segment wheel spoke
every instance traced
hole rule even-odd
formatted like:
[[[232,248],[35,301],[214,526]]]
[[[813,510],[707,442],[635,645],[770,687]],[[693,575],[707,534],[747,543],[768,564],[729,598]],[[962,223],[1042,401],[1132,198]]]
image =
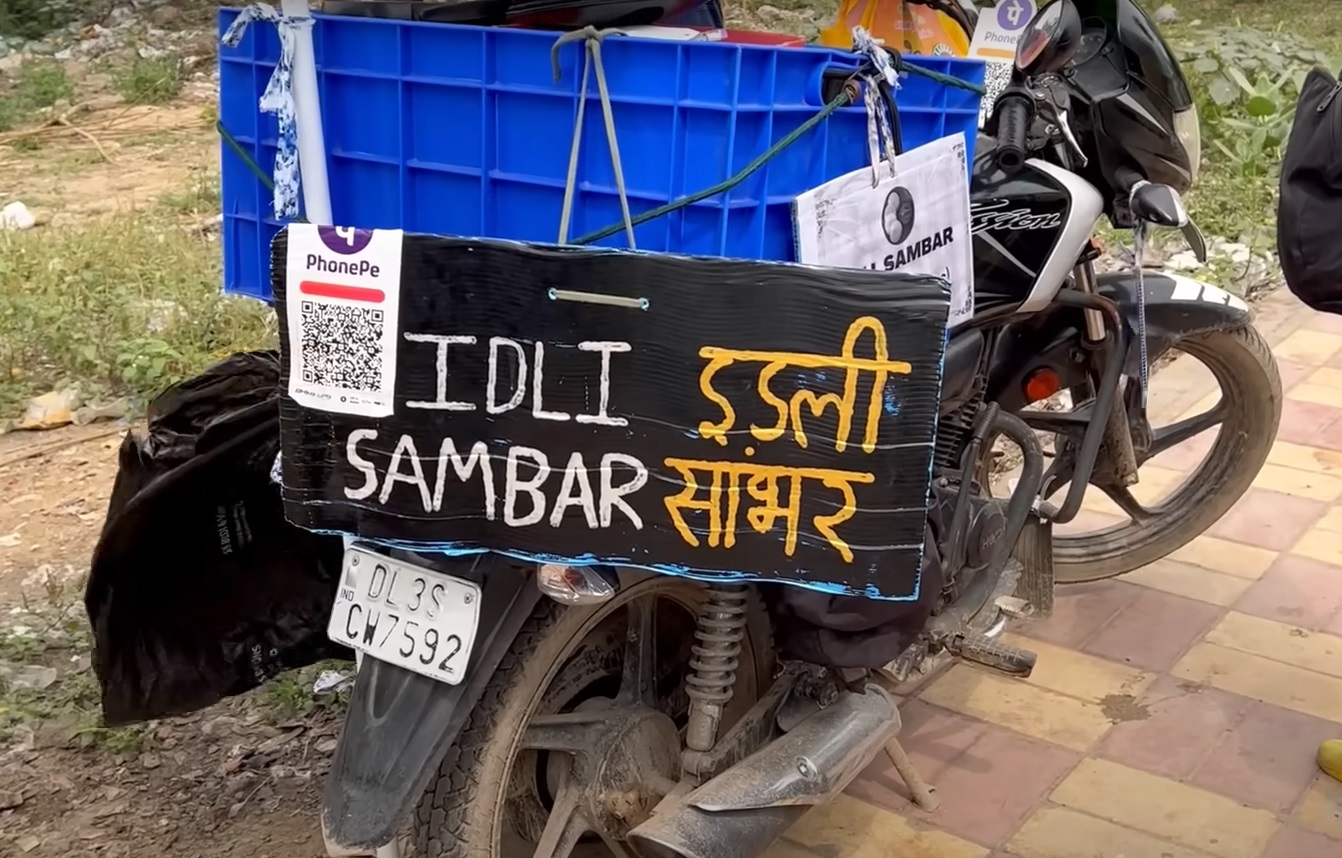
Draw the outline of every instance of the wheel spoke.
[[[632,600],[626,607],[628,622],[624,649],[621,685],[616,700],[620,703],[655,707],[656,699],[655,681],[656,675],[656,610],[657,598],[653,595]]]
[[[1086,404],[1070,412],[1022,412],[1018,415],[1032,429],[1036,431],[1064,435],[1079,439],[1084,435],[1090,423],[1090,405]]]
[[[581,790],[566,783],[559,791],[537,846],[533,854],[533,858],[566,858],[570,855],[582,836],[592,829],[579,810]]]
[[[1040,490],[1040,497],[1047,499],[1051,498],[1065,486],[1070,484],[1074,467],[1070,457],[1063,457],[1059,456],[1049,465],[1041,479]]]
[[[1202,414],[1182,420],[1169,426],[1153,431],[1149,456],[1153,456],[1179,445],[1224,422],[1228,416],[1229,410],[1224,396],[1215,406]]]
[[[531,719],[521,740],[521,747],[525,749],[557,751],[569,753],[577,753],[593,747],[593,742],[597,737],[593,735],[593,725],[599,724],[600,720],[595,714],[587,712],[574,712],[561,714],[536,716]]]
[[[598,833],[603,843],[612,854],[614,858],[634,858],[633,853],[621,842],[615,839],[605,832],[598,830]]]
[[[1141,504],[1127,487],[1104,485],[1100,485],[1099,487],[1120,509],[1137,523],[1142,523],[1153,518],[1153,513]]]

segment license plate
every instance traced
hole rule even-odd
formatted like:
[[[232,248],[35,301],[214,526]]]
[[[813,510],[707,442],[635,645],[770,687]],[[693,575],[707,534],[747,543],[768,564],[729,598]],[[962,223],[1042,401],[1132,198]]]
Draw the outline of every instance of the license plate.
[[[342,577],[328,627],[329,638],[359,650],[369,656],[452,685],[462,682],[477,633],[481,589],[473,583],[351,546],[344,554]]]

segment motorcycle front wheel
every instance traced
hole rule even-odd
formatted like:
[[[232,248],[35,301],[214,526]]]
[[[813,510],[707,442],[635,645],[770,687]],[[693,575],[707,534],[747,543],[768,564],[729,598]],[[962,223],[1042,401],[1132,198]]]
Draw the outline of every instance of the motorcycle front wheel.
[[[459,738],[454,742],[416,811],[410,855],[424,858],[629,858],[622,835],[643,819],[679,777],[680,738],[688,708],[685,680],[695,639],[696,617],[705,604],[707,589],[701,584],[668,576],[622,576],[622,587],[608,603],[573,608],[543,598],[491,679]],[[773,648],[769,618],[752,587],[739,595],[744,626],[732,700],[725,709],[719,735],[751,707],[773,680]]]
[[[1282,409],[1282,389],[1278,369],[1269,347],[1256,329],[1249,327],[1196,335],[1179,341],[1174,348],[1207,368],[1220,388],[1220,401],[1206,410],[1165,427],[1153,427],[1149,445],[1139,453],[1139,465],[1215,429],[1216,436],[1205,456],[1169,494],[1148,506],[1137,499],[1129,488],[1093,485],[1087,491],[1102,491],[1129,520],[1102,529],[1076,534],[1054,532],[1055,582],[1080,583],[1120,576],[1167,556],[1212,527],[1249,489],[1267,458],[1275,440]],[[1057,479],[1048,489],[1049,498],[1059,503],[1069,483]]]

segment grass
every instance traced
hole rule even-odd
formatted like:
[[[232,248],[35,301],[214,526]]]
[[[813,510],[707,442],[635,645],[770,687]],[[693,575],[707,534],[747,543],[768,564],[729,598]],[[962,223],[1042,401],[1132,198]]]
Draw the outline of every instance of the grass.
[[[167,103],[175,98],[181,91],[183,83],[179,61],[171,55],[153,58],[137,58],[131,65],[117,70],[114,75],[114,84],[117,91],[127,103],[141,105],[155,105]]]
[[[10,36],[22,39],[36,39],[59,27],[66,25],[88,10],[75,4],[54,5],[47,0],[0,0],[0,36]]]
[[[13,414],[29,396],[76,383],[90,396],[127,397],[140,401],[235,351],[274,346],[270,311],[258,302],[221,295],[220,246],[163,214],[143,213],[67,228],[50,227],[22,232],[0,232],[0,415]]]
[[[0,660],[13,665],[56,668],[57,680],[44,689],[9,687],[0,679],[0,739],[12,738],[19,730],[47,725],[66,732],[65,739],[76,740],[85,747],[97,747],[115,754],[132,755],[139,752],[147,730],[143,725],[120,728],[101,727],[100,691],[91,667],[75,662],[90,651],[91,643],[88,628],[82,616],[82,582],[67,584],[50,575],[43,583],[42,592],[24,599],[22,619],[27,627],[21,634],[17,629],[0,633]]]
[[[279,722],[291,721],[309,717],[318,713],[341,713],[348,706],[348,692],[331,693],[319,696],[313,691],[315,681],[323,671],[332,670],[348,673],[352,671],[353,665],[347,662],[323,662],[283,673],[270,680],[262,689],[262,698],[265,708],[272,719]]]
[[[19,66],[12,86],[8,92],[0,95],[0,131],[5,131],[32,122],[40,111],[73,98],[75,90],[62,65],[52,61],[29,61]]]
[[[198,218],[218,214],[222,204],[219,178],[216,172],[211,170],[197,170],[193,172],[189,186],[182,191],[167,194],[160,198],[159,203],[164,209],[173,214]]]
[[[1177,52],[1194,88],[1203,125],[1203,171],[1188,199],[1191,216],[1210,234],[1246,243],[1259,252],[1275,248],[1275,209],[1279,162],[1289,133],[1299,82],[1312,66],[1322,65],[1335,71],[1342,56],[1342,19],[1327,5],[1308,0],[1279,0],[1269,3],[1234,0],[1186,0],[1174,3],[1180,20],[1161,29]],[[1148,9],[1162,4],[1146,0]]]

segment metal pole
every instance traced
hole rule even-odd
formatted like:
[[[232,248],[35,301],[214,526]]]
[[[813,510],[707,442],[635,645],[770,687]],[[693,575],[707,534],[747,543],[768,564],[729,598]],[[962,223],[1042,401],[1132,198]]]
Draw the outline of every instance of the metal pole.
[[[333,225],[326,157],[312,33],[311,28],[298,29],[293,64],[293,94],[295,106],[300,171],[306,219],[312,224]],[[307,0],[280,0],[283,14],[292,19],[311,18]]]

